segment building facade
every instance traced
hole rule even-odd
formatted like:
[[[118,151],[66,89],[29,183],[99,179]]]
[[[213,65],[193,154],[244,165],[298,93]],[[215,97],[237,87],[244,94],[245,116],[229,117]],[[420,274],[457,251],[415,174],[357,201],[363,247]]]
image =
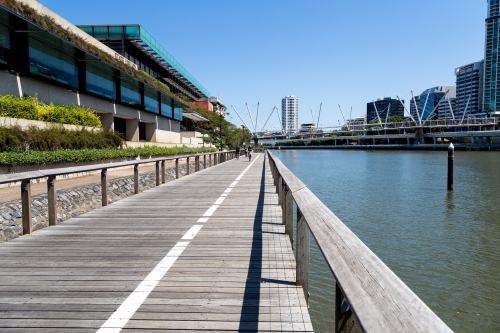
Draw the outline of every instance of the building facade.
[[[415,121],[425,121],[431,119],[443,119],[440,115],[440,107],[444,108],[442,112],[446,114],[450,114],[449,107],[450,103],[454,103],[454,99],[456,98],[456,86],[437,86],[425,90],[421,95],[415,96],[415,100],[412,99],[410,103],[410,111]],[[445,99],[451,99],[448,101]],[[418,109],[418,115],[417,112],[417,107]]]
[[[398,99],[393,99],[389,97],[381,98],[376,101],[367,103],[367,117],[366,121],[369,122],[380,117],[380,120],[384,123],[388,117],[397,115],[404,119],[404,105]]]
[[[182,142],[180,131],[180,123],[183,118],[183,108],[190,107],[186,98],[179,97],[179,92],[187,96],[186,92],[197,98],[209,98],[208,92],[178,64],[170,69],[173,74],[162,72],[163,66],[167,67],[153,49],[146,46],[141,42],[148,36],[137,26],[106,26],[107,33],[130,34],[124,48],[131,58],[143,49],[143,56],[134,57],[133,61],[105,45],[36,1],[31,1],[6,2],[0,6],[0,81],[0,94],[8,94],[21,97],[36,95],[39,100],[46,103],[83,106],[92,109],[100,116],[102,126],[119,132],[128,141],[145,141],[177,144]],[[171,80],[183,89],[174,90],[175,86],[162,78],[171,79],[174,74],[178,77]],[[48,19],[52,21],[50,28],[43,28],[42,23]],[[156,67],[150,64],[155,61]]]
[[[492,116],[500,116],[500,91],[498,86],[499,72],[499,54],[498,49],[500,46],[500,0],[488,0],[488,5],[487,18],[485,24],[485,45],[484,68],[483,101],[482,111],[488,113]]]
[[[455,69],[456,81],[456,108],[454,108],[455,117],[461,118],[466,110],[466,115],[483,115],[483,96],[482,92],[483,88],[484,60],[483,61],[472,63]]]
[[[287,133],[295,133],[299,131],[298,120],[298,99],[293,96],[295,95],[289,95],[282,99],[282,122],[283,130]]]

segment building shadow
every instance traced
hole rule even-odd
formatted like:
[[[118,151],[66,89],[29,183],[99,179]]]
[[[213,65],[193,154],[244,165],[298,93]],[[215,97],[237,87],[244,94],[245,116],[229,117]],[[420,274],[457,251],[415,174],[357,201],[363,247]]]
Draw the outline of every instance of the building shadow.
[[[262,170],[262,176],[258,201],[254,220],[252,242],[252,246],[250,256],[249,268],[245,288],[238,332],[254,332],[258,331],[259,321],[260,285],[262,282],[262,259],[263,251],[262,246],[263,242],[262,237],[262,225],[264,205],[265,189],[265,166],[266,160],[264,159]]]

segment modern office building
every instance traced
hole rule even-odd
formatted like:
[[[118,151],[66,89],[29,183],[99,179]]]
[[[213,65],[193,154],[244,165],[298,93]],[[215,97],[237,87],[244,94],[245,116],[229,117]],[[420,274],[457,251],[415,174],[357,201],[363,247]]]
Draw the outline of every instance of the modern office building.
[[[138,69],[161,81],[169,87],[171,92],[178,94],[180,93],[188,97],[191,101],[208,100],[211,96],[209,92],[167,51],[142,27],[136,24],[128,25],[79,25],[78,27],[88,34],[107,46],[127,60],[136,65]]]
[[[383,122],[385,122],[386,118],[396,115],[404,119],[404,107],[402,103],[397,99],[392,99],[390,96],[385,98],[380,98],[375,101],[367,103],[367,117],[366,121],[369,122],[375,119],[379,119]]]
[[[442,99],[441,100],[437,107],[437,112],[438,118],[439,120],[446,119],[452,119],[458,117],[455,113],[456,109],[456,98],[454,97],[446,97]]]
[[[110,128],[121,133],[129,141],[145,141],[177,144],[184,142],[180,133],[180,123],[183,118],[183,108],[191,107],[185,100],[210,98],[208,91],[139,26],[104,26],[98,29],[92,25],[90,35],[34,0],[17,0],[0,4],[0,77],[0,94],[9,94],[20,97],[36,95],[41,102],[48,103],[85,106],[95,111],[100,117],[104,128]],[[121,35],[119,44],[108,44],[121,52],[113,50],[91,36],[111,38]]]
[[[482,96],[484,68],[484,60],[469,64],[455,69],[456,81],[456,108],[454,108],[455,117],[460,117],[460,119],[466,110],[466,115],[477,116],[484,115],[482,107],[483,107]]]
[[[421,95],[415,97],[415,102],[412,98],[410,102],[410,111],[415,121],[425,121],[429,119],[440,119],[439,112],[440,112],[439,107],[449,108],[449,104],[446,100],[446,98],[450,98],[451,103],[456,96],[456,86],[437,86],[425,90]],[[417,113],[415,105],[418,107],[418,115]]]
[[[283,130],[287,133],[295,133],[299,131],[298,120],[298,99],[293,96],[295,95],[289,95],[282,99],[282,122]]]
[[[500,47],[500,0],[488,0],[487,18],[485,24],[485,45],[484,68],[483,102],[482,111],[488,113],[492,116],[500,116],[500,90],[498,85],[500,80],[499,73],[500,69],[498,48]]]

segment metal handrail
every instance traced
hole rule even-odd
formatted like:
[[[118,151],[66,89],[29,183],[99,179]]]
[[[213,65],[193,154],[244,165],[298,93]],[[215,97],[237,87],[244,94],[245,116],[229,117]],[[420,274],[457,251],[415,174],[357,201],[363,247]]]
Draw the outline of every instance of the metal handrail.
[[[297,284],[303,287],[305,296],[308,300],[309,272],[309,232],[314,237],[319,248],[336,281],[336,293],[335,310],[336,332],[360,332],[373,333],[402,332],[438,332],[449,333],[453,331],[399,278],[327,207],[272,153],[267,151],[283,215],[283,222],[286,232],[293,242],[293,201],[297,207],[297,234],[296,238]]]

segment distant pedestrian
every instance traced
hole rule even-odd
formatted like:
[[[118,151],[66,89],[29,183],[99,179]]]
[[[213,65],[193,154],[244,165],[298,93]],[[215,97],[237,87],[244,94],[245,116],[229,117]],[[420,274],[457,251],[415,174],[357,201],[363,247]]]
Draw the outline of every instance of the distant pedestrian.
[[[245,159],[248,155],[248,148],[246,147],[244,148],[245,154]]]
[[[248,149],[248,153],[249,163],[251,160],[252,156],[252,152],[253,150],[251,146],[249,146]]]
[[[236,147],[236,153],[237,159],[239,159],[240,153],[240,147],[238,147],[240,146]]]

